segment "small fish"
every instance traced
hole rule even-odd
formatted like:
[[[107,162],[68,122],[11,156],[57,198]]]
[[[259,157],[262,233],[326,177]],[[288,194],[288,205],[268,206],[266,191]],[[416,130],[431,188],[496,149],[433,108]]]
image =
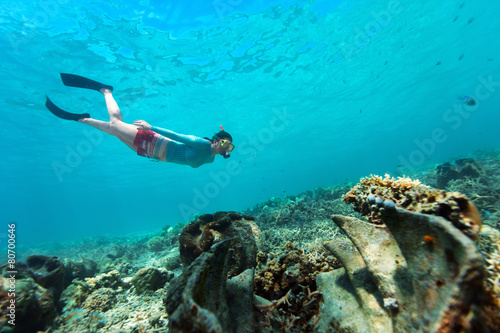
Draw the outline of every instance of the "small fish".
[[[473,106],[476,105],[476,102],[474,98],[469,96],[462,96],[457,99],[459,100],[464,104],[469,106]]]

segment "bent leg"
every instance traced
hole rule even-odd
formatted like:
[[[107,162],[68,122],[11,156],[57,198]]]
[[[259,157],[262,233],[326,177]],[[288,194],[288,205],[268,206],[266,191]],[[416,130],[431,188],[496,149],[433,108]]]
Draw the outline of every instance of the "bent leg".
[[[112,95],[112,92],[109,90],[104,88],[99,91],[103,94],[103,95],[105,99],[108,112],[111,121],[115,120],[122,121],[123,119],[122,115],[117,104]]]

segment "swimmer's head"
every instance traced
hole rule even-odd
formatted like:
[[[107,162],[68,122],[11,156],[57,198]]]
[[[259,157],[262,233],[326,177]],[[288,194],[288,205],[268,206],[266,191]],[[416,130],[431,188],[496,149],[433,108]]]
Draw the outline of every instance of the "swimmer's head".
[[[213,136],[212,141],[220,141],[220,143],[222,150],[221,155],[225,158],[229,158],[232,151],[234,149],[234,145],[232,143],[233,140],[231,135],[227,132],[222,128],[224,127],[220,126],[221,131],[220,131]]]

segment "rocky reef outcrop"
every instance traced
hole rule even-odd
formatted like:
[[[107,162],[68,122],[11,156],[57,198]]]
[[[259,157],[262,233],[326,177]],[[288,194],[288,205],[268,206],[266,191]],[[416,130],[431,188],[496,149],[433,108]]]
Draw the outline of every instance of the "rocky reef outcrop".
[[[1,311],[0,320],[0,331],[9,326],[14,332],[33,332],[46,329],[51,324],[57,313],[56,306],[63,288],[64,278],[64,267],[61,261],[54,257],[41,256],[41,255],[27,257],[27,264],[18,262],[13,273],[8,264],[5,264],[0,267],[0,307]],[[9,318],[9,314],[14,315],[9,319],[14,319],[15,325],[7,325]]]
[[[384,210],[385,200],[392,202],[392,205],[414,212],[438,216],[440,216],[446,219],[472,239],[476,240],[480,230],[481,224],[481,218],[474,204],[463,195],[455,192],[450,193],[442,190],[436,190],[420,183],[420,181],[400,177],[396,180],[386,174],[385,177],[377,176],[372,176],[361,179],[359,184],[353,187],[344,197],[344,201],[353,205],[356,210],[367,217],[372,223],[383,223],[381,219],[381,214]]]
[[[448,332],[469,331],[486,332],[500,329],[500,317],[494,309],[498,309],[498,301],[485,288],[484,280],[485,276],[484,262],[473,239],[477,238],[480,222],[474,215],[474,207],[465,197],[447,193],[437,192],[407,178],[397,180],[373,176],[363,180],[345,196],[345,200],[352,203],[367,216],[368,222],[351,217],[332,215],[333,220],[347,236],[324,245],[344,264],[342,269],[317,275],[318,287],[325,301],[317,329],[321,331],[337,330],[346,331],[397,332]],[[442,206],[449,207],[446,214],[439,214]]]
[[[253,311],[254,268],[257,263],[257,254],[259,249],[261,238],[260,230],[255,223],[253,217],[235,212],[218,212],[203,215],[184,227],[179,239],[180,256],[184,266],[182,274],[176,277],[171,281],[165,301],[166,310],[169,315],[169,328],[171,332],[254,332],[256,328]]]
[[[485,171],[478,162],[471,158],[457,159],[454,164],[447,162],[440,165],[436,168],[437,176],[437,184],[438,188],[444,189],[450,181],[459,179],[470,178],[477,178],[486,181],[486,173]]]
[[[65,268],[63,262],[56,257],[51,257],[40,255],[33,255],[28,257],[26,263],[28,269],[32,274],[36,283],[45,288],[53,291],[54,296],[54,300],[57,304],[63,290],[65,278]]]
[[[155,291],[163,287],[168,282],[173,278],[173,273],[163,268],[146,267],[139,270],[132,278],[130,282],[135,288],[138,293],[146,291]]]
[[[213,245],[210,250],[202,253],[184,270],[182,274],[172,280],[169,290],[164,302],[169,318],[169,326],[170,332],[251,332],[255,331],[253,315],[253,269],[249,269],[238,276],[228,281],[227,276],[233,266],[231,262],[234,252],[231,239],[225,239]]]
[[[82,280],[86,278],[95,276],[98,271],[98,266],[96,262],[92,260],[84,258],[85,257],[80,256],[81,261],[76,261],[69,259],[65,259],[65,285],[69,286],[74,279],[78,279]]]
[[[179,238],[179,246],[180,256],[184,267],[188,266],[199,256],[210,249],[212,245],[229,238],[233,250],[231,268],[228,273],[232,276],[237,275],[249,268],[255,267],[256,263],[256,256],[260,246],[261,240],[261,235],[260,230],[255,223],[253,217],[249,215],[245,215],[235,212],[216,212],[216,213],[202,215],[192,222],[184,227]]]

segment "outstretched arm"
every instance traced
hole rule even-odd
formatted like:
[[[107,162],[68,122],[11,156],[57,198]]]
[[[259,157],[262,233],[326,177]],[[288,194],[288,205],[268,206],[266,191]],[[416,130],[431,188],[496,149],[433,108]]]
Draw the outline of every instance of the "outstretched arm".
[[[162,135],[172,140],[174,140],[182,143],[189,144],[193,143],[196,141],[196,137],[189,135],[187,135],[179,134],[169,130],[160,128],[155,126],[152,126],[148,123],[144,121],[140,120],[136,120],[133,124],[139,127],[139,129],[146,130],[150,130]]]

